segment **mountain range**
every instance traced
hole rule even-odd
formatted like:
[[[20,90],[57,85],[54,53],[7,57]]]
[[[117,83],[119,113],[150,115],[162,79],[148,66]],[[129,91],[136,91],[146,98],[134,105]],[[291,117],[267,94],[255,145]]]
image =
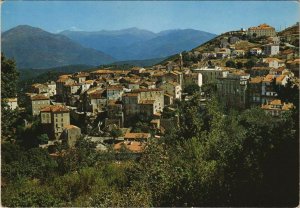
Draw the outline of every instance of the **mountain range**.
[[[100,50],[112,56],[120,61],[129,60],[137,60],[159,58],[166,57],[185,50],[189,50],[215,37],[216,35],[211,33],[190,29],[186,29],[168,30],[157,33],[136,28],[131,28],[127,29],[114,31],[106,31],[104,30],[96,32],[64,31],[60,33],[81,44],[86,47],[93,48],[97,50]]]
[[[43,30],[42,29],[24,25],[21,25],[2,33],[1,43],[2,51],[8,57],[14,58],[19,69],[20,68],[47,68],[60,66],[80,64],[93,65],[107,64],[116,61],[113,57],[102,52],[94,49],[84,47],[63,35],[50,33]]]
[[[18,68],[46,68],[70,65],[82,64],[95,66],[112,63],[117,61],[140,60],[147,61],[148,59],[159,60],[182,51],[191,49],[215,37],[215,34],[192,29],[168,30],[157,33],[136,28],[130,28],[122,30],[110,31],[103,30],[94,32],[78,31],[64,31],[57,34],[47,32],[39,28],[33,27],[26,25],[21,25],[2,33],[1,46],[2,44],[2,51],[7,56],[16,60]]]

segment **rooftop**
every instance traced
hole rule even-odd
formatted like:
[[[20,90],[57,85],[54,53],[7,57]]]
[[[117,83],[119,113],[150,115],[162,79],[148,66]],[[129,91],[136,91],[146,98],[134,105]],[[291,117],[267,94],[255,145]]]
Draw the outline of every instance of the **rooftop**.
[[[69,108],[68,110],[65,106],[59,105],[51,105],[46,107],[42,109],[41,108],[41,112],[69,112]]]
[[[261,24],[258,26],[254,27],[250,27],[249,30],[263,30],[261,29],[266,30],[275,30],[275,29],[267,24],[263,23],[265,24]]]
[[[124,147],[128,150],[135,153],[139,153],[144,151],[145,145],[144,143],[133,141],[128,142],[124,141],[125,142],[120,142],[115,144],[114,146],[114,150],[118,151],[121,150],[122,147]]]
[[[17,102],[17,98],[3,98],[4,101],[9,102]]]
[[[274,75],[269,74],[265,76],[263,80],[263,82],[272,82],[275,77]]]
[[[36,95],[31,97],[31,100],[49,100],[49,97],[46,96],[42,94],[38,94]]]
[[[257,76],[259,77],[254,77],[250,78],[249,83],[255,84],[260,83],[263,81],[264,77]]]
[[[80,128],[74,125],[67,125],[63,128],[68,129],[80,129]]]
[[[131,133],[127,132],[124,136],[125,139],[147,139],[151,137],[150,133]]]
[[[148,105],[153,105],[155,102],[155,100],[141,100],[139,104]]]

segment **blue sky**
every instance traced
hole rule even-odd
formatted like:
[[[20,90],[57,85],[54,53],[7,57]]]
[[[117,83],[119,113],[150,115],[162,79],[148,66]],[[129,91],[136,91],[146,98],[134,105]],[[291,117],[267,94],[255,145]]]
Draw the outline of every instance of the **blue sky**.
[[[18,25],[24,24],[42,28],[47,31],[56,33],[57,32],[68,29],[89,31],[106,30],[115,30],[133,27],[150,30],[154,32],[170,29],[184,29],[189,28],[201,30],[218,34],[235,29],[246,28],[257,25],[261,23],[267,23],[273,26],[278,30],[291,25],[299,20],[299,4],[295,1],[190,1],[186,2],[176,1],[132,1],[128,2],[124,1],[71,1],[9,1],[2,4],[1,30],[5,31]]]

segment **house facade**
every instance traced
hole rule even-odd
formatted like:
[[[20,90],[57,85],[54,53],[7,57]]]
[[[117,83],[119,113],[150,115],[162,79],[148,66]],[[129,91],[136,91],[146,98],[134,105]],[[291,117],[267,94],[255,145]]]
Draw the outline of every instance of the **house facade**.
[[[65,106],[57,105],[49,105],[51,106],[44,107],[41,111],[40,118],[41,116],[41,123],[44,129],[47,133],[50,139],[59,139],[61,135],[61,134],[66,126],[70,125],[70,115],[69,111]]]

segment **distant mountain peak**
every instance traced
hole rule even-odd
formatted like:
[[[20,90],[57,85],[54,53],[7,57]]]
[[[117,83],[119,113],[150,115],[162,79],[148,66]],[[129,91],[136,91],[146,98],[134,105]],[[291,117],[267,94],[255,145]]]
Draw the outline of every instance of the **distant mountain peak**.
[[[16,61],[18,68],[46,68],[66,65],[77,64],[97,65],[110,63],[116,60],[111,56],[91,48],[85,47],[65,36],[60,34],[54,34],[43,30],[39,28],[33,27],[26,25],[20,25],[3,33],[1,41],[2,50],[7,57],[14,58]]]
[[[42,28],[35,27],[28,25],[19,25],[6,31],[4,33],[14,32],[21,31],[31,31],[35,32],[33,31],[38,32],[47,32],[41,29]]]

